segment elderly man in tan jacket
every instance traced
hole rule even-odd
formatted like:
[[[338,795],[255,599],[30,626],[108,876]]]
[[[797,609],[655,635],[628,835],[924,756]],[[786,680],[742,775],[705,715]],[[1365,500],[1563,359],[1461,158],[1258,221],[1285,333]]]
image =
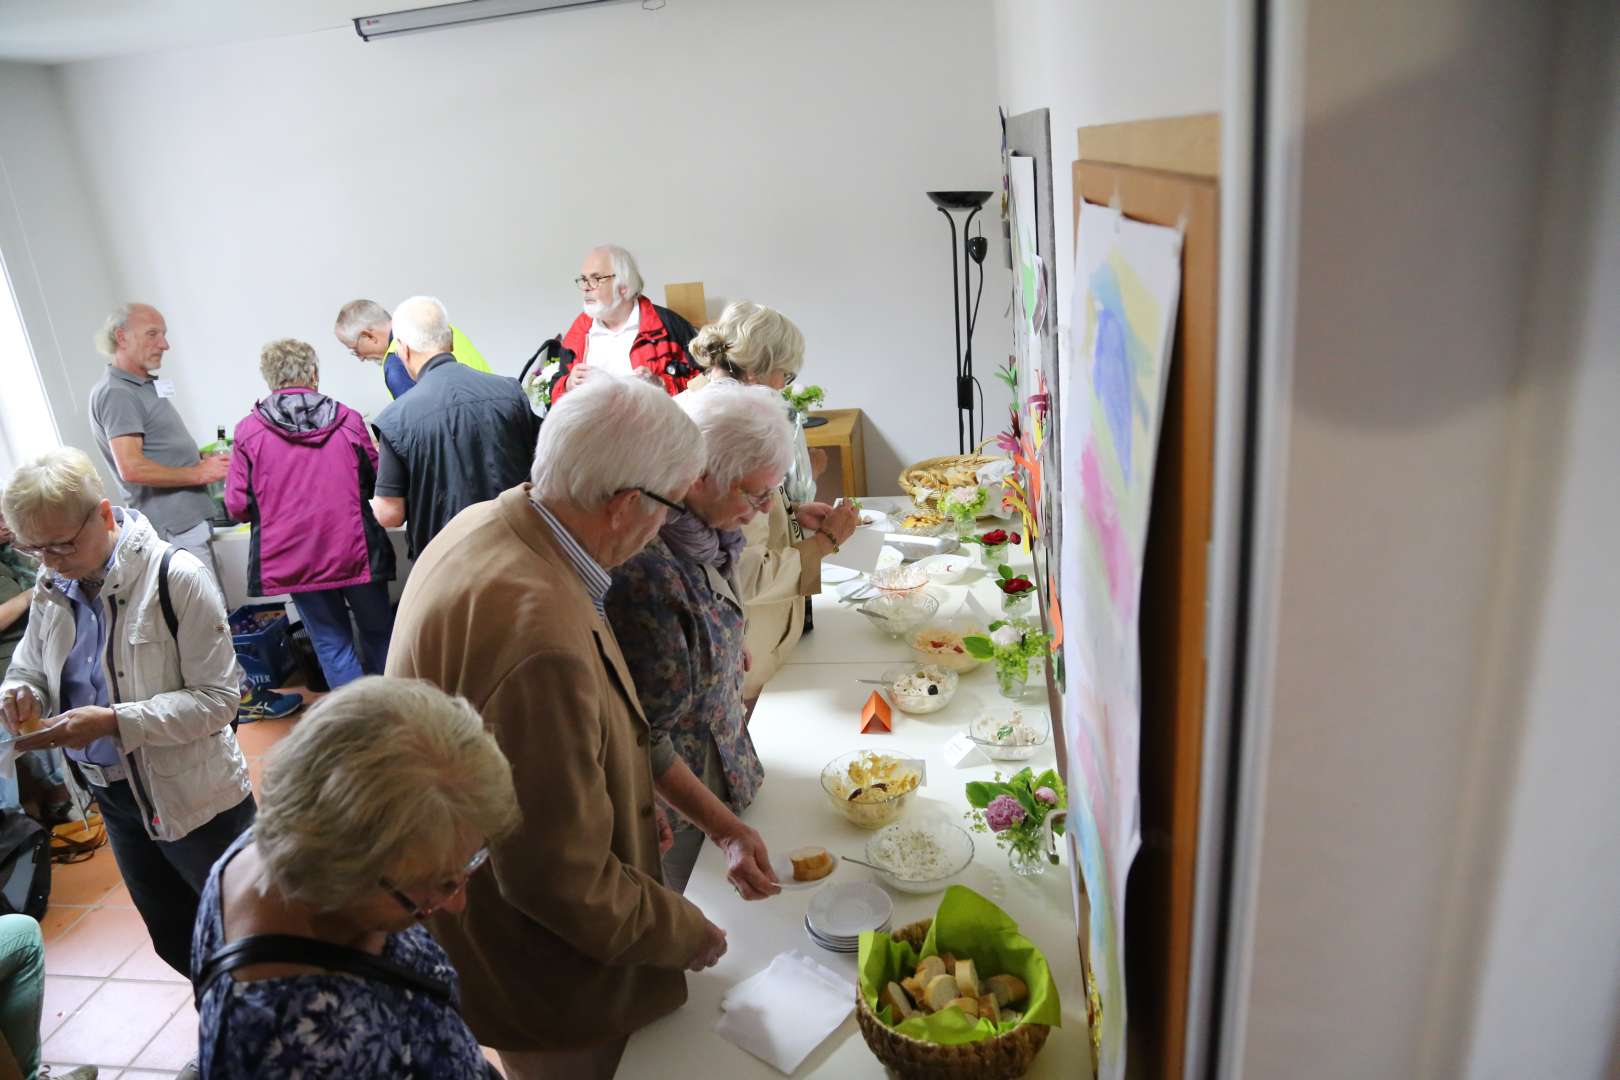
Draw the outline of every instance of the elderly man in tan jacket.
[[[693,821],[727,854],[733,886],[751,900],[779,890],[763,843],[672,754],[654,761],[651,733],[602,606],[613,567],[645,547],[704,468],[701,431],[668,396],[652,384],[599,372],[584,380],[550,412],[540,435],[532,481],[459,514],[418,559],[399,610],[386,673],[424,679],[467,699],[480,711],[512,765],[524,823],[469,880],[465,913],[436,915],[431,926],[461,974],[464,1016],[481,1042],[498,1050],[509,1078],[611,1076],[629,1033],[679,1007],[687,997],[683,971],[709,967],[726,951],[725,933],[661,880],[657,794]]]

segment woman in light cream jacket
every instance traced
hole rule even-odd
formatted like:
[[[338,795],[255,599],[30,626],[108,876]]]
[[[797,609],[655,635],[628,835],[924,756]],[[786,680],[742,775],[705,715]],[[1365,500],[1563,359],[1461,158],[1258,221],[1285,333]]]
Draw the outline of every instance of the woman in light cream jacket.
[[[741,528],[747,542],[736,569],[737,584],[747,613],[746,643],[751,659],[742,696],[749,707],[797,643],[804,629],[805,598],[821,592],[821,559],[837,551],[858,525],[858,511],[846,504],[836,508],[817,502],[791,503],[782,489],[777,489],[768,508]],[[688,385],[689,391],[717,378],[781,389],[798,375],[805,355],[802,331],[777,311],[742,299],[728,305],[718,321],[703,328],[688,346],[692,357],[706,372]]]

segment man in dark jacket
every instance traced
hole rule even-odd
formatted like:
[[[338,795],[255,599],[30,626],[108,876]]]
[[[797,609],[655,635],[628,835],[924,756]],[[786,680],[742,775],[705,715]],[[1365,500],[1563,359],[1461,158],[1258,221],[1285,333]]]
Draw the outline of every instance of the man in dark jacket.
[[[435,298],[418,296],[396,305],[392,326],[400,357],[417,386],[413,391],[389,404],[373,421],[379,444],[379,469],[372,506],[377,521],[386,528],[407,524],[408,549],[413,559],[452,518],[467,506],[490,499],[527,478],[538,432],[537,421],[515,379],[477,371],[456,362],[451,352],[453,336],[444,306]]]
[[[622,375],[640,373],[654,378],[670,395],[679,394],[700,371],[687,350],[695,331],[690,323],[674,311],[654,304],[642,294],[643,282],[633,256],[618,245],[604,245],[590,251],[575,282],[582,291],[582,312],[562,337],[559,369],[550,387],[550,402],[554,405],[567,392],[571,368],[584,364]]]

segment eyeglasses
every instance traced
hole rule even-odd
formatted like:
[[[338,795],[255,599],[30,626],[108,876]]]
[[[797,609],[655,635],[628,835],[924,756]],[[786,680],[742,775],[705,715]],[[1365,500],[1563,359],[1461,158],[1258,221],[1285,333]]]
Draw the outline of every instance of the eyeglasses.
[[[581,291],[592,288],[599,288],[606,282],[614,279],[614,274],[583,274],[572,279],[574,283]]]
[[[446,890],[442,885],[433,891],[443,894],[425,905],[420,905],[386,878],[379,878],[379,885],[403,908],[417,920],[425,920],[442,907],[465,888],[470,878],[491,856],[487,845],[478,849],[462,870],[453,880],[453,885]]]
[[[739,487],[736,492],[744,497],[752,506],[755,510],[763,512],[768,509],[775,492],[774,487],[757,494],[749,492]]]
[[[687,513],[687,507],[682,503],[670,500],[644,488],[638,487],[634,490],[669,509],[679,513]]]
[[[65,541],[36,544],[25,543],[19,536],[13,545],[18,551],[31,557],[38,558],[48,555],[67,556],[76,552],[79,538],[100,509],[99,501],[91,510],[71,537]]]

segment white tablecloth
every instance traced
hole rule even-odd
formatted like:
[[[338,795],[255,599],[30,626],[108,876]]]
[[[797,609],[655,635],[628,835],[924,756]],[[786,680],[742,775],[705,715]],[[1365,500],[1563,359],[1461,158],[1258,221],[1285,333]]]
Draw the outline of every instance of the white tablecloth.
[[[870,748],[927,759],[927,782],[906,814],[940,810],[959,820],[967,809],[963,786],[970,780],[989,780],[996,767],[988,764],[952,769],[942,753],[947,739],[964,729],[979,705],[998,701],[993,669],[986,664],[963,677],[956,698],[941,712],[920,718],[896,711],[893,734],[860,736],[858,710],[874,687],[856,682],[856,678],[878,678],[887,665],[915,659],[906,644],[889,638],[849,606],[839,605],[830,588],[815,600],[815,627],[763,692],[749,727],[766,772],[764,786],[743,819],[761,832],[774,857],[806,843],[862,858],[867,833],[846,822],[827,802],[819,780],[821,766],[845,751]],[[819,950],[806,936],[802,922],[814,889],[786,889],[772,900],[744,902],[724,879],[724,860],[712,845],[705,845],[685,894],[728,934],[729,951],[716,967],[688,977],[689,1000],[683,1008],[632,1036],[622,1060],[619,1077],[772,1077],[780,1074],[714,1033],[721,995],[784,951],[799,949],[854,980],[856,958]],[[1028,1076],[1074,1078],[1089,1074],[1089,1040],[1068,867],[1059,865],[1033,881],[1013,876],[1004,852],[986,835],[975,834],[976,859],[958,881],[999,904],[1046,954],[1062,996],[1064,1025],[1055,1029]],[[798,1068],[794,1076],[881,1077],[885,1071],[865,1043],[852,1016]],[[982,573],[961,586],[930,587],[947,610],[971,588],[989,610],[996,610],[1000,596]],[[895,927],[932,914],[942,895],[916,896],[895,892]],[[851,881],[876,877],[872,872],[845,862],[827,881]],[[1050,743],[1028,763],[1038,771],[1056,762]],[[1026,763],[998,763],[1004,776]]]

